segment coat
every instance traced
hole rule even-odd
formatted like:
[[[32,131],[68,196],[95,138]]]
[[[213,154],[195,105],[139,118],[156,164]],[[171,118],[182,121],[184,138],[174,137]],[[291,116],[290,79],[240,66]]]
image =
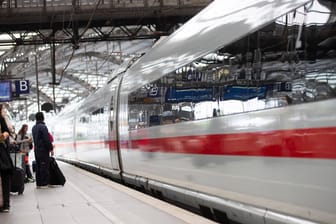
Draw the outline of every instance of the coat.
[[[34,146],[35,157],[40,157],[49,156],[49,152],[52,151],[53,147],[51,141],[50,142],[49,132],[47,127],[43,121],[37,121],[35,125],[33,126],[32,131]]]

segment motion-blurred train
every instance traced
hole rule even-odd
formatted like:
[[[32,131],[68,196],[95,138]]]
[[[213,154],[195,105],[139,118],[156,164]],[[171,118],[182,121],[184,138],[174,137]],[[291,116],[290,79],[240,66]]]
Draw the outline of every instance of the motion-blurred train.
[[[56,140],[56,155],[58,159],[79,165],[149,193],[157,197],[183,205],[219,222],[226,223],[233,221],[241,223],[336,223],[336,9],[336,1],[278,0],[252,0],[232,1],[216,0],[170,36],[157,42],[147,53],[136,59],[127,61],[111,76],[106,85],[81,102],[67,107],[53,120],[46,121]]]

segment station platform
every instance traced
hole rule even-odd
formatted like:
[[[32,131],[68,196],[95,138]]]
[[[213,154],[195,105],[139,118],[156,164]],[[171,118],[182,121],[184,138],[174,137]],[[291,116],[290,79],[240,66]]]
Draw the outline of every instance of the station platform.
[[[66,184],[63,186],[50,187],[46,189],[37,189],[34,183],[26,183],[23,195],[11,194],[11,208],[9,213],[0,213],[0,223],[3,224],[110,224],[149,224],[153,223],[168,224],[209,224],[214,222],[198,215],[187,211],[175,206],[114,182],[110,180],[91,173],[63,162],[57,161],[67,180]]]

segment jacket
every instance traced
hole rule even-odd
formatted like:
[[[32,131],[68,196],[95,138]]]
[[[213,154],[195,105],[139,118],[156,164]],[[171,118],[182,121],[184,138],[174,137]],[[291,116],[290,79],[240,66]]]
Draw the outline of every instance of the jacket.
[[[43,121],[37,121],[35,125],[33,126],[32,131],[34,146],[35,146],[34,149],[36,155],[43,154],[49,154],[50,150],[51,152],[53,148],[51,141],[50,142],[49,132],[47,128],[47,127]]]

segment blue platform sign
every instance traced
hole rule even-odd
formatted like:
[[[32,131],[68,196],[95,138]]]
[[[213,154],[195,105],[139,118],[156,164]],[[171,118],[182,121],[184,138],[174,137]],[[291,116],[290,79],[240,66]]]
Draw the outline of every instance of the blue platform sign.
[[[0,81],[0,102],[7,102],[12,100],[12,95],[11,82],[9,81]]]
[[[16,80],[15,83],[15,91],[17,95],[24,94],[29,94],[30,91],[29,86],[29,80]]]

